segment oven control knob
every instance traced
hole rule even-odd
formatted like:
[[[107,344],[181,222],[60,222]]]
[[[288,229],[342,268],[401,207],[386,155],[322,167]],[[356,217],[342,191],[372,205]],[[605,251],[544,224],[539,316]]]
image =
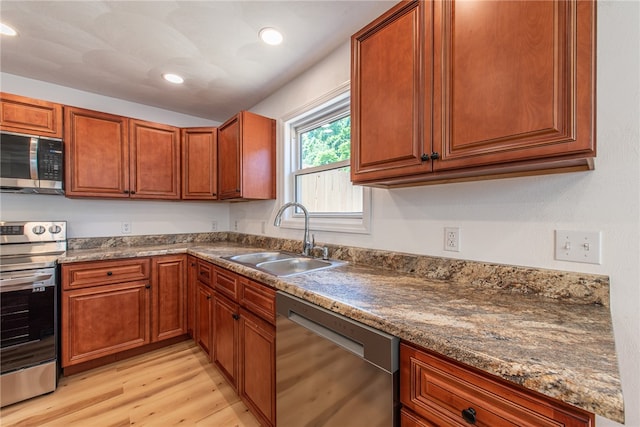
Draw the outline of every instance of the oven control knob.
[[[43,234],[46,230],[44,226],[40,225],[37,225],[32,228],[33,233],[37,235]]]
[[[61,231],[61,227],[59,225],[55,224],[49,227],[49,232],[53,234],[56,234],[60,232]]]

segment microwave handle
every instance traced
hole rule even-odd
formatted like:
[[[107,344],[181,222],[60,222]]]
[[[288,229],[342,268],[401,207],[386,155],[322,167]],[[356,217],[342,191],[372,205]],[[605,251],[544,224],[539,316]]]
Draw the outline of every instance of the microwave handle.
[[[38,138],[32,136],[30,139],[30,173],[31,179],[35,180],[39,180],[38,173]]]

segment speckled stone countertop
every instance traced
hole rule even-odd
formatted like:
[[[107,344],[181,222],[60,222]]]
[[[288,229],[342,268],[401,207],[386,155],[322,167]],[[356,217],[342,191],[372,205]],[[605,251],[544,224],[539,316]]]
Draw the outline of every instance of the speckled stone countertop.
[[[186,252],[396,336],[400,338],[512,382],[618,422],[624,422],[624,407],[610,313],[607,276],[602,276],[446,259],[355,248],[331,247],[331,257],[347,260],[347,264],[332,269],[281,278],[223,259],[229,256],[268,249],[299,251],[299,242],[233,233],[213,233],[170,241],[106,239],[69,241],[70,250],[58,261],[62,263],[160,255]]]

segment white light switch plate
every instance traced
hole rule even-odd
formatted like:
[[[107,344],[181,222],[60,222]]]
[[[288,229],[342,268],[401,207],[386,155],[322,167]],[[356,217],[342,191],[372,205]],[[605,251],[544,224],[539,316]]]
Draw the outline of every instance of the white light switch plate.
[[[555,259],[560,260],[596,264],[601,264],[601,233],[599,232],[556,230],[555,235]]]

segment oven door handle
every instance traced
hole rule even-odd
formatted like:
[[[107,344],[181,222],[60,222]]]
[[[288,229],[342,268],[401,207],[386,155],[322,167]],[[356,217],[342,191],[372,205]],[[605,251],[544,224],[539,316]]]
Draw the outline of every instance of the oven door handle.
[[[0,282],[0,289],[2,293],[10,291],[30,289],[34,287],[35,283],[41,282],[50,279],[52,276],[52,274],[43,274],[39,275],[33,275],[21,277],[6,279],[2,279]],[[54,283],[47,284],[43,284],[36,287],[41,287],[54,286]]]

